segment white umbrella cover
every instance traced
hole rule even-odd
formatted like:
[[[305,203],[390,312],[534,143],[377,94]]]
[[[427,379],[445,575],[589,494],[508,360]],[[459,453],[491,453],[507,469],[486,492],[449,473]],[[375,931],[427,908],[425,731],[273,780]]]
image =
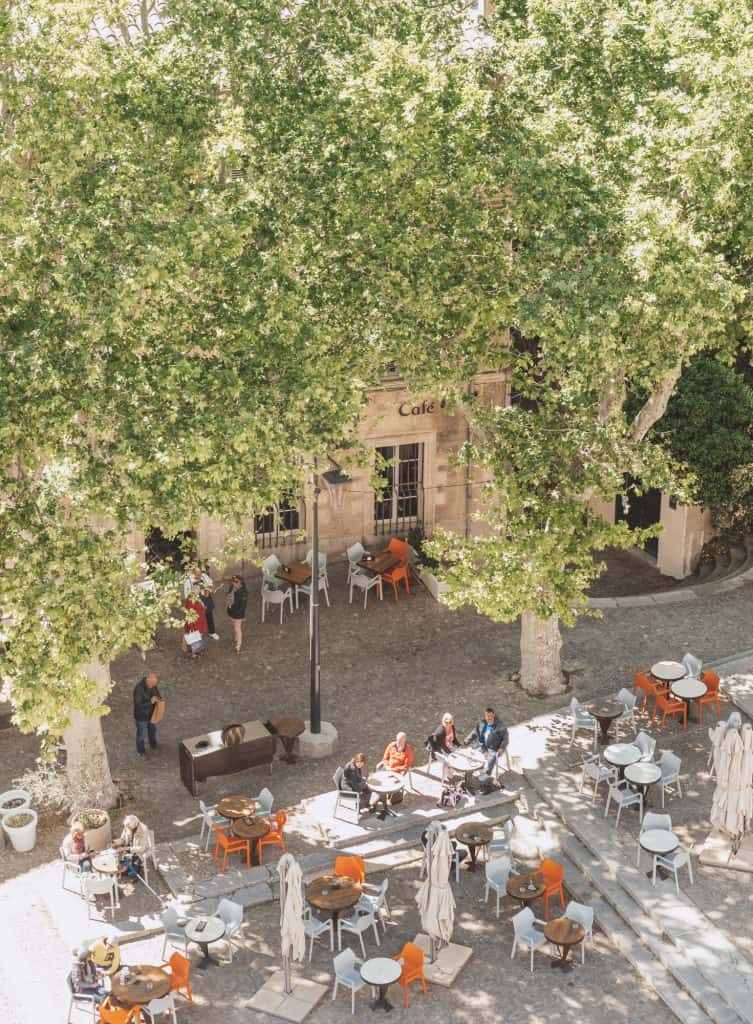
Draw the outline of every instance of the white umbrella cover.
[[[305,956],[305,930],[303,918],[302,874],[300,866],[291,854],[284,854],[277,865],[280,878],[281,928],[281,946],[285,979],[285,990],[288,994],[292,989],[290,982],[290,960],[302,961]]]
[[[741,807],[743,823],[743,831],[749,831],[753,822],[753,727],[747,722],[743,727],[742,734],[741,779],[742,794],[741,799]]]
[[[732,836],[738,836],[742,830],[741,826],[742,778],[741,774],[742,764],[742,738],[736,730],[729,730],[723,739],[719,754],[717,777],[717,784],[712,801],[711,816],[711,824]]]
[[[432,823],[429,828],[427,839],[427,854],[429,858],[427,876],[417,892],[416,900],[420,913],[422,926],[431,939],[437,939],[446,943],[450,941],[454,924],[455,900],[449,883],[453,853],[449,835],[445,827],[438,823]]]

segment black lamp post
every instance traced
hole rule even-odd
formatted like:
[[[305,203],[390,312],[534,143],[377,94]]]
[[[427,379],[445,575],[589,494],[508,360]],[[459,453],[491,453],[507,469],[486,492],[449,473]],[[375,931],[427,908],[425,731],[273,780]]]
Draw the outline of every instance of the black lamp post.
[[[318,568],[319,556],[318,508],[319,489],[316,470],[312,475],[313,491],[312,530],[312,584],[310,606],[309,639],[310,683],[310,732],[318,735],[321,731],[320,659],[319,598],[319,573]],[[338,468],[322,473],[322,477],[330,487],[342,485],[350,482],[350,477]]]

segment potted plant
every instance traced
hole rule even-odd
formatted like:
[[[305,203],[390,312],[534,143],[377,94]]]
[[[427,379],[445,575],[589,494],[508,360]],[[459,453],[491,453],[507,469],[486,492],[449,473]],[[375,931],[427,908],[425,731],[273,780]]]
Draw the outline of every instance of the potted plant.
[[[16,810],[12,810],[3,814],[2,821],[3,828],[16,852],[28,852],[33,849],[36,841],[37,817],[37,812],[27,806]]]
[[[415,554],[415,560],[414,569],[419,578],[434,599],[439,600],[441,594],[449,592],[449,585],[437,579],[433,571],[441,566],[440,562],[435,558],[427,553],[424,546],[427,539],[421,527],[416,527],[409,532],[408,543]]]
[[[31,803],[31,798],[29,792],[24,789],[14,789],[3,792],[0,796],[0,817],[9,812],[16,811],[29,807]]]
[[[76,820],[80,822],[84,828],[86,847],[94,851],[100,851],[112,846],[112,832],[110,819],[107,811],[97,808],[88,808],[73,815],[71,821]]]

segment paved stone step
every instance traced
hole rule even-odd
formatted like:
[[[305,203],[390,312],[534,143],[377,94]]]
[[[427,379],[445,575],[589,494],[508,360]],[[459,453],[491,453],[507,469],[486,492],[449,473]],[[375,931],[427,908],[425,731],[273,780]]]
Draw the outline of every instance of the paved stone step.
[[[703,582],[706,583],[719,581],[729,575],[732,570],[732,560],[731,555],[727,552],[723,552],[715,555],[712,571],[705,576]]]
[[[596,923],[613,945],[683,1024],[713,1024],[712,1018],[679,985],[657,957],[644,946],[634,930],[592,886],[569,856],[560,853],[558,858],[565,868],[568,892],[578,901],[593,908]],[[587,947],[586,958],[590,954]]]
[[[676,1004],[688,1001],[703,1020],[710,1020],[717,1024],[742,1024],[743,1019],[729,1007],[715,987],[708,983],[700,971],[690,965],[674,944],[664,937],[661,926],[640,907],[616,880],[611,879],[602,862],[573,836],[562,837],[562,848],[566,855],[597,890],[602,898],[623,923],[623,927],[633,932],[633,942],[644,945],[644,950],[654,961],[653,974],[658,981],[667,987],[667,993],[653,985],[662,999],[669,993]],[[685,1000],[677,1000],[676,995],[678,988],[685,996]],[[689,1019],[686,1013],[678,1014],[683,1021]]]

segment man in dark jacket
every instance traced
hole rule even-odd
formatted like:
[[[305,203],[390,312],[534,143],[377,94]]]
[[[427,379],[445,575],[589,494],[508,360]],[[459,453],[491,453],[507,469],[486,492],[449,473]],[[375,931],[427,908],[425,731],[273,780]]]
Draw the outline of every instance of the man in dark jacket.
[[[150,750],[156,750],[158,746],[157,739],[157,727],[150,721],[156,702],[162,699],[158,689],[158,678],[156,672],[151,672],[140,680],[135,687],[133,693],[133,712],[136,725],[136,747],[139,755],[145,755],[145,741],[148,735]]]
[[[478,723],[474,729],[466,738],[465,743],[480,746],[487,756],[484,774],[479,777],[479,781],[485,784],[491,781],[493,776],[495,763],[500,754],[506,749],[509,742],[509,732],[505,725],[497,717],[493,708],[487,707],[484,713],[484,719]]]

